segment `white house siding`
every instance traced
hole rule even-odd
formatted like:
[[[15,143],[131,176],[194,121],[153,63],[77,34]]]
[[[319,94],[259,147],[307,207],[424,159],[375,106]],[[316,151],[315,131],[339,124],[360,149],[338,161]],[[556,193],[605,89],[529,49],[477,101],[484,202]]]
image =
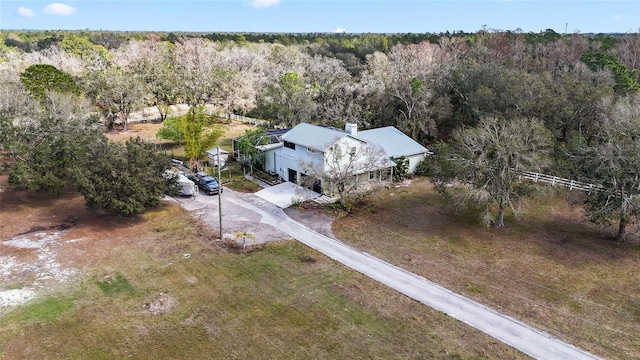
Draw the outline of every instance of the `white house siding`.
[[[298,182],[298,178],[301,171],[300,162],[321,164],[323,159],[321,152],[316,151],[312,152],[308,152],[306,147],[300,145],[296,145],[296,150],[285,147],[281,147],[265,152],[265,170],[272,171],[277,174],[286,181],[294,182]],[[293,179],[290,179],[288,169],[296,170],[297,178]]]
[[[416,168],[419,163],[423,160],[425,159],[425,154],[416,154],[414,155],[407,156],[407,157],[409,161],[409,167],[408,172],[412,174],[415,173]]]
[[[277,149],[273,149],[264,152],[265,156],[265,171],[270,172],[277,173],[279,174],[277,166],[276,158],[277,154]]]
[[[344,137],[337,142],[324,152],[326,157],[325,166],[325,171],[329,170],[330,166],[334,166],[339,163],[339,166],[346,166],[351,160],[349,154],[354,147],[356,156],[359,155],[356,162],[352,168],[356,171],[365,168],[369,165],[365,163],[368,159],[362,156],[364,152],[364,147],[368,145],[362,141],[349,137]],[[339,147],[342,155],[338,162],[334,161],[333,156],[334,154],[332,150],[336,147]]]

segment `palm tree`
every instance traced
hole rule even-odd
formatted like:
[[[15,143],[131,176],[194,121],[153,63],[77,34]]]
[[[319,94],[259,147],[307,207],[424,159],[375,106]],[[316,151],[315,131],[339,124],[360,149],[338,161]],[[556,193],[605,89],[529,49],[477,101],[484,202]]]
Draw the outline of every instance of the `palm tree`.
[[[242,246],[244,250],[246,247],[246,240],[247,238],[251,239],[255,244],[256,240],[256,235],[253,233],[249,231],[246,231],[242,232],[236,232],[235,234],[235,238],[237,239],[242,238]]]

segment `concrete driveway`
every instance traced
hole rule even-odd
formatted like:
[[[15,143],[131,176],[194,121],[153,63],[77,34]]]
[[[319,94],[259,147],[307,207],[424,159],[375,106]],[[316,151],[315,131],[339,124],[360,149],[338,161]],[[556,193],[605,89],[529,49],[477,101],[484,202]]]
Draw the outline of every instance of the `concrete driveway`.
[[[536,359],[571,359],[575,360],[600,358],[513,318],[500,313],[417,275],[353,248],[339,241],[323,235],[292,219],[280,208],[252,194],[245,194],[226,189],[223,194],[223,218],[232,222],[222,222],[228,229],[234,224],[248,226],[256,221],[269,236],[273,235],[293,238],[352,269],[357,271],[413,299],[451,316],[507,344]],[[198,210],[196,204],[207,211],[203,218],[212,228],[217,229],[217,197],[200,196],[193,200],[179,201],[188,210]],[[264,242],[265,236],[257,227],[255,232]]]
[[[322,195],[320,194],[291,182],[285,182],[280,184],[268,187],[255,193],[255,195],[281,208],[287,208],[297,202],[301,202],[319,197]]]

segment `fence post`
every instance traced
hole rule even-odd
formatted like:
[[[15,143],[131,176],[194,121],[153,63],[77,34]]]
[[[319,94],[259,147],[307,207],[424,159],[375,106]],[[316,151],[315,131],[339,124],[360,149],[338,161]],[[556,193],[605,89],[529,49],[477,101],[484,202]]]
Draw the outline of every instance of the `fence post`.
[[[574,180],[571,180],[570,185],[569,191],[570,190],[572,190],[574,185]]]
[[[552,181],[551,185],[554,186],[555,186],[556,177],[554,175]]]

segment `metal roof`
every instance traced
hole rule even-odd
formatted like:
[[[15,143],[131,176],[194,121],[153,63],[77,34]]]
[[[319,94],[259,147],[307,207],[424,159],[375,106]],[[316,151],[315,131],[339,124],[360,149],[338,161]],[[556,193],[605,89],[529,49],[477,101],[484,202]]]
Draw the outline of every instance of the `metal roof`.
[[[300,123],[282,136],[282,140],[283,140],[317,150],[324,151],[336,142],[344,137],[348,136],[357,139],[345,132],[334,128],[304,123]]]
[[[282,143],[271,143],[273,144],[259,145],[255,148],[261,151],[266,151],[280,147],[284,146],[283,145]]]
[[[392,126],[367,130],[362,130],[357,133],[357,137],[362,139],[370,143],[380,145],[387,154],[390,157],[408,156],[425,153],[431,153],[429,150],[399,130]]]
[[[218,153],[218,148],[213,148],[208,150],[207,149],[206,153],[212,155],[217,155]],[[220,154],[225,155],[225,154],[229,154],[229,152],[221,148],[220,149]]]

